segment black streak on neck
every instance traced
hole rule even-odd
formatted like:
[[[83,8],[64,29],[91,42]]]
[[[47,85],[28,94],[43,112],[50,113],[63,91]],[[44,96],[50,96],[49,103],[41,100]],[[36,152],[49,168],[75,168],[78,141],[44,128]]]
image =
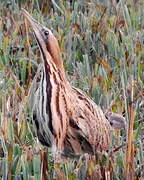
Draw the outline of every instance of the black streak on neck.
[[[46,111],[48,112],[49,118],[49,123],[48,125],[50,129],[52,134],[54,134],[54,132],[52,124],[52,119],[51,104],[52,90],[52,86],[50,80],[50,71],[51,73],[50,67],[48,63],[45,55],[42,48],[40,43],[37,37],[36,38],[36,34],[34,32],[35,36],[35,37],[39,46],[40,49],[43,57],[44,63],[45,73],[44,71],[45,75],[44,73],[46,80],[46,84],[47,98]]]

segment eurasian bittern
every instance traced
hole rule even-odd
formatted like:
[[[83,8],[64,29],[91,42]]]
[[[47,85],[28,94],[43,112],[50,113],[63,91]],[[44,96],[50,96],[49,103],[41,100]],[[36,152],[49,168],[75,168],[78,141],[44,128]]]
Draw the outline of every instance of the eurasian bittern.
[[[22,9],[22,13],[26,19],[27,19],[33,30],[35,38],[37,42],[41,52],[43,61],[43,69],[40,82],[39,87],[35,96],[35,106],[33,114],[33,122],[35,126],[37,135],[40,142],[44,145],[51,147],[61,153],[67,156],[72,154],[76,155],[82,152],[87,152],[93,154],[97,151],[104,151],[108,149],[110,142],[110,130],[111,128],[109,122],[106,118],[100,107],[95,104],[85,93],[78,89],[71,86],[66,79],[64,69],[63,62],[61,58],[59,46],[57,41],[50,29],[47,28],[39,23],[30,16],[26,10]]]

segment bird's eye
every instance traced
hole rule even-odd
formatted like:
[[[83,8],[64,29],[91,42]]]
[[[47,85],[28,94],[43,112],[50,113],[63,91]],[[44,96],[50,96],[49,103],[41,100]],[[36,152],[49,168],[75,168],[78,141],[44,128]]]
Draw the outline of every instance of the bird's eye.
[[[49,35],[49,31],[45,31],[44,33],[46,37],[47,36]]]

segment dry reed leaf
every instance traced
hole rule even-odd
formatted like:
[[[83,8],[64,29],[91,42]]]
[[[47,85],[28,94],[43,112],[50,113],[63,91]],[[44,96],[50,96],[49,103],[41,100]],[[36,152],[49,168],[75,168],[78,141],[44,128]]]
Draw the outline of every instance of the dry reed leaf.
[[[129,128],[128,131],[128,145],[126,153],[126,179],[129,180],[133,180],[134,178],[135,173],[134,158],[134,134],[133,130],[134,122],[134,105],[133,101],[134,93],[134,80],[132,75],[131,80],[131,97],[130,112]]]
[[[66,177],[63,171],[59,168],[60,169],[57,168],[55,169],[56,173],[56,179],[59,180],[66,180]]]
[[[7,70],[10,75],[10,77],[12,77],[17,86],[21,91],[22,92],[22,96],[24,96],[25,92],[24,88],[22,86],[21,88],[20,82],[13,72],[12,71],[10,67],[7,67]]]
[[[105,67],[109,75],[111,76],[112,69],[111,68],[107,62],[103,59],[99,57],[97,57],[97,58],[101,64]]]
[[[25,146],[26,154],[26,159],[28,163],[32,160],[34,156],[32,147],[31,146],[27,146],[26,148]]]
[[[86,176],[88,180],[95,180],[96,177],[97,179],[98,180],[103,180],[103,176],[104,177],[102,174],[100,165],[96,164],[95,165],[95,160],[90,158],[90,159],[87,160],[87,167],[88,167]]]
[[[42,150],[43,151],[40,151],[41,160],[42,166],[43,167],[42,170],[42,176],[43,180],[45,180],[47,178],[48,168],[47,156],[46,151]]]
[[[28,92],[29,89],[32,76],[31,71],[31,64],[30,55],[31,47],[29,37],[29,33],[28,24],[26,18],[23,20],[25,21],[26,33],[27,41],[28,53],[28,57],[27,72],[27,86],[26,91]]]
[[[2,118],[1,126],[0,130],[1,128],[1,134],[0,132],[1,136],[6,140],[4,141],[8,141],[9,140],[8,133],[9,135],[8,131],[9,133],[8,124],[8,120],[7,111],[6,98],[6,94],[4,91],[2,94],[2,106],[3,104],[2,110],[1,120]]]

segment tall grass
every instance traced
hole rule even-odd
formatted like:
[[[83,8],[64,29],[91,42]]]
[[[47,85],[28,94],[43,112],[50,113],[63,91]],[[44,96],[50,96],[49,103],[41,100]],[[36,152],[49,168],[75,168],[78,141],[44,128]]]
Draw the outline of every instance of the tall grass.
[[[102,1],[96,0],[79,0],[70,2],[62,0],[42,1],[35,0],[23,1],[1,1],[0,2],[0,103],[0,175],[2,179],[58,179],[84,179],[92,177],[101,179],[100,174],[98,172],[99,166],[104,167],[106,179],[114,179],[118,180],[127,179],[144,179],[144,138],[143,134],[144,112],[144,46],[143,42],[144,32],[143,30],[144,24],[143,12],[144,4],[143,0],[134,1],[132,0],[106,0]],[[104,112],[108,110],[119,113],[124,115],[126,119],[126,130],[114,131],[111,138],[111,146],[108,152],[103,155],[98,155],[98,161],[91,161],[85,157],[78,160],[71,159],[61,164],[54,164],[51,155],[51,151],[40,144],[35,136],[31,122],[31,108],[33,99],[32,94],[34,93],[36,77],[39,74],[41,61],[40,53],[31,31],[20,14],[20,7],[26,8],[34,18],[52,30],[58,40],[64,63],[67,78],[71,84],[85,91],[95,102],[101,106]]]

